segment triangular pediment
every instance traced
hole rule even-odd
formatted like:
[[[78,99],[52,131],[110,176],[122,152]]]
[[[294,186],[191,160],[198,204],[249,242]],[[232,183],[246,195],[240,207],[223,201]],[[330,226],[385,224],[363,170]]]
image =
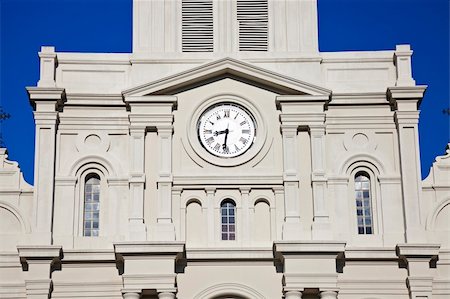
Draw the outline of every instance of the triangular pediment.
[[[274,91],[281,94],[288,95],[330,95],[331,91],[325,88],[273,72],[244,62],[229,58],[225,58],[210,63],[204,64],[186,71],[181,72],[170,76],[123,91],[124,96],[164,95],[172,95],[180,91],[224,78],[229,77]]]

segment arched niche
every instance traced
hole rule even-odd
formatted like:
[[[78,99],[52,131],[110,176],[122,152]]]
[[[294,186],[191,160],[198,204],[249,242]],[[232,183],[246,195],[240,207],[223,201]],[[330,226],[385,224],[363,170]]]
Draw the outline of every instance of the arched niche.
[[[186,247],[200,247],[206,245],[206,237],[207,233],[204,219],[205,219],[200,201],[193,199],[188,202],[186,208]]]

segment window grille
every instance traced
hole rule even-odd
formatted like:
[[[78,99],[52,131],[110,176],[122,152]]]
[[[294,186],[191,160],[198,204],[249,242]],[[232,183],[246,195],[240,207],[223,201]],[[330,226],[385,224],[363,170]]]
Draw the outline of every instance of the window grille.
[[[239,51],[268,51],[268,0],[237,0],[237,16],[239,27]]]
[[[99,223],[100,201],[100,178],[95,174],[86,177],[84,192],[84,211],[83,232],[83,236],[92,236],[94,237],[99,235]]]
[[[213,52],[213,36],[214,32],[213,27],[213,5],[212,0],[182,0],[182,52]]]
[[[221,239],[224,240],[235,240],[236,238],[236,233],[235,216],[236,208],[235,204],[231,201],[227,200],[229,201],[224,201],[221,205]]]
[[[373,234],[373,222],[371,202],[372,198],[371,199],[370,181],[369,176],[366,172],[361,172],[356,174],[355,179],[355,190],[356,206],[357,218],[358,234]]]

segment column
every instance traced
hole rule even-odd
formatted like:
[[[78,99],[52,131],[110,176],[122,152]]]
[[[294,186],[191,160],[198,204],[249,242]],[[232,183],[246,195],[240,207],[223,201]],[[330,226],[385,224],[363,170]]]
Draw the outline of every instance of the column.
[[[240,190],[241,194],[242,206],[242,219],[243,223],[242,230],[243,235],[242,238],[242,243],[245,245],[249,245],[251,241],[250,234],[250,215],[249,198],[250,188],[248,187],[241,187]]]
[[[176,297],[174,293],[170,292],[161,292],[159,293],[158,294],[158,299],[175,299]]]
[[[391,103],[395,108],[395,120],[397,129],[399,149],[403,204],[405,223],[406,238],[408,243],[413,242],[423,242],[426,240],[424,226],[420,211],[421,183],[421,173],[420,158],[418,136],[418,121],[419,115],[418,106],[422,98],[426,88],[425,86],[393,87],[388,89],[388,93]]]
[[[325,174],[326,169],[325,162],[326,159],[325,154],[325,127],[324,123],[319,125],[310,125],[309,127],[311,142],[312,167],[311,182],[312,180],[313,197],[314,215],[312,229],[312,235],[313,239],[317,240],[332,239],[332,234],[329,219],[328,207],[326,201],[327,180]]]
[[[339,294],[335,291],[324,291],[320,292],[320,298],[323,299],[337,299],[337,294]]]
[[[139,299],[140,297],[140,291],[130,291],[122,290],[123,294],[122,295],[124,299]]]
[[[207,221],[208,227],[207,225],[208,233],[208,245],[210,246],[214,244],[215,242],[215,234],[217,226],[215,223],[215,216],[214,218],[215,208],[214,197],[216,190],[216,188],[212,187],[206,187],[205,190],[206,194],[207,206]]]
[[[293,124],[281,124],[281,130],[283,142],[283,164],[284,170],[283,175],[285,203],[285,216],[283,228],[283,240],[297,240],[302,238],[302,230],[300,215],[299,185],[299,181],[297,172],[298,162],[297,156],[298,152],[297,139],[297,134],[298,126]]]
[[[130,175],[129,182],[130,202],[129,225],[129,240],[146,240],[147,236],[146,227],[144,221],[144,198],[145,172],[144,168],[145,162],[145,139],[146,127],[143,125],[134,124],[133,118],[131,118],[130,135],[130,151],[131,155],[130,164]]]
[[[157,221],[155,233],[155,240],[162,240],[167,241],[175,240],[175,229],[172,220],[172,142],[173,127],[171,123],[169,124],[161,125],[157,126],[158,139],[159,145],[159,175],[157,183],[158,189],[158,200]]]
[[[62,105],[65,98],[64,89],[41,87],[27,87],[30,100],[34,108],[34,114],[36,126],[35,153],[35,175],[33,205],[33,221],[32,225],[34,229],[33,240],[36,244],[51,244],[52,221],[53,215],[55,167],[56,139],[56,133],[58,121],[58,109]]]
[[[60,261],[62,246],[43,245],[45,246],[18,246],[19,256],[24,265],[25,285],[27,298],[32,299],[48,299],[51,295],[52,284],[51,275],[53,266],[55,263]]]
[[[298,291],[288,291],[286,292],[285,293],[285,299],[301,299],[302,297],[302,292]]]

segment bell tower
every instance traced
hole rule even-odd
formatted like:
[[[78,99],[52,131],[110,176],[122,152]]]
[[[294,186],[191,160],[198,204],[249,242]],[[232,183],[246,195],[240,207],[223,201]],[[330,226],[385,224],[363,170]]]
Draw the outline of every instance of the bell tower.
[[[318,54],[317,0],[133,0],[133,53],[143,56],[162,54],[171,56],[194,57],[198,56],[216,58],[227,56],[250,57],[287,57],[300,54]]]

